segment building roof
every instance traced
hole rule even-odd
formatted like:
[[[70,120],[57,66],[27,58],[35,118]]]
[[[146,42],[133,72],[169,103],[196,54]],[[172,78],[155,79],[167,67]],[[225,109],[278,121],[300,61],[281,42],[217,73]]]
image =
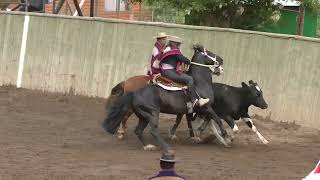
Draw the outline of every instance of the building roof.
[[[300,1],[294,0],[274,0],[274,3],[277,4],[281,4],[283,6],[300,6]]]

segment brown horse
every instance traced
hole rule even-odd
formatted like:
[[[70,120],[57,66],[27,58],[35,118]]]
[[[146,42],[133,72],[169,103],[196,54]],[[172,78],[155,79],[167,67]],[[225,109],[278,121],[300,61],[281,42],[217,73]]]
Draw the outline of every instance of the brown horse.
[[[121,96],[124,94],[135,91],[146,86],[149,82],[150,81],[150,77],[146,75],[142,75],[138,76],[135,76],[131,77],[128,79],[119,83],[114,87],[112,88],[110,96],[107,98],[106,105],[106,111],[117,97]],[[119,129],[118,130],[118,136],[116,136],[120,139],[123,139],[125,133],[126,125],[128,119],[133,113],[134,112],[130,109],[126,114]]]

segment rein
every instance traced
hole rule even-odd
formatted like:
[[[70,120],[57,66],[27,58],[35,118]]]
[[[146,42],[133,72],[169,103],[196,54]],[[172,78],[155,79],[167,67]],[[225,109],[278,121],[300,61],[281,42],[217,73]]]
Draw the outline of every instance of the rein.
[[[215,71],[213,70],[221,65],[219,63],[216,59],[216,57],[212,57],[208,55],[206,50],[204,48],[204,52],[200,52],[201,54],[207,57],[213,61],[214,63],[214,65],[207,65],[199,63],[193,62],[192,62],[189,64],[200,66],[209,68],[211,71]]]

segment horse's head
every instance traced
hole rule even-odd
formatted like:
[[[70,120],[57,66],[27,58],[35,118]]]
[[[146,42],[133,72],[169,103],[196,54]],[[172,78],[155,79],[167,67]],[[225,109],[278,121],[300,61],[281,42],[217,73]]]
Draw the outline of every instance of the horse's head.
[[[246,99],[250,102],[247,102],[253,105],[262,109],[266,109],[268,106],[268,105],[265,100],[263,96],[263,93],[261,89],[255,81],[250,80],[248,86],[246,83],[242,82],[242,88],[245,88],[247,90],[248,94],[248,99]]]
[[[219,56],[204,48],[203,46],[199,45],[194,45],[193,48],[195,52],[193,57],[192,60],[195,63],[202,64],[208,67],[209,67],[213,74],[217,75],[221,75],[219,74],[223,73],[223,59]]]

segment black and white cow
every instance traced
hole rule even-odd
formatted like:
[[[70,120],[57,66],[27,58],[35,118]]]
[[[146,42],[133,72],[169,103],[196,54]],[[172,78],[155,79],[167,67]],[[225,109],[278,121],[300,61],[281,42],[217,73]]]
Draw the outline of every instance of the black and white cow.
[[[264,99],[262,90],[257,83],[250,80],[248,85],[242,81],[242,87],[235,87],[223,84],[217,83],[213,83],[213,87],[215,94],[215,98],[213,107],[218,116],[226,121],[227,123],[232,129],[235,134],[239,130],[234,121],[241,119],[257,134],[259,138],[265,145],[269,142],[262,136],[254,125],[252,120],[248,113],[248,110],[251,105],[253,105],[262,109],[266,109],[268,106]]]
[[[258,136],[262,143],[268,144],[268,142],[260,133],[254,125],[252,120],[248,113],[248,110],[251,105],[253,105],[262,109],[266,109],[268,106],[264,99],[262,90],[255,81],[250,80],[248,85],[242,81],[242,87],[238,87],[230,86],[225,84],[217,83],[213,83],[213,88],[215,97],[213,105],[214,110],[221,119],[224,119],[234,132],[235,134],[239,130],[235,122],[241,118]],[[198,129],[202,123],[201,119],[197,119],[192,122],[192,127],[190,127],[191,123],[188,123],[189,128]],[[176,123],[172,129],[171,134],[175,135],[175,130],[179,124],[182,117],[179,119],[177,116]],[[213,126],[214,124],[212,122],[207,126]],[[215,127],[210,129],[216,129]]]

